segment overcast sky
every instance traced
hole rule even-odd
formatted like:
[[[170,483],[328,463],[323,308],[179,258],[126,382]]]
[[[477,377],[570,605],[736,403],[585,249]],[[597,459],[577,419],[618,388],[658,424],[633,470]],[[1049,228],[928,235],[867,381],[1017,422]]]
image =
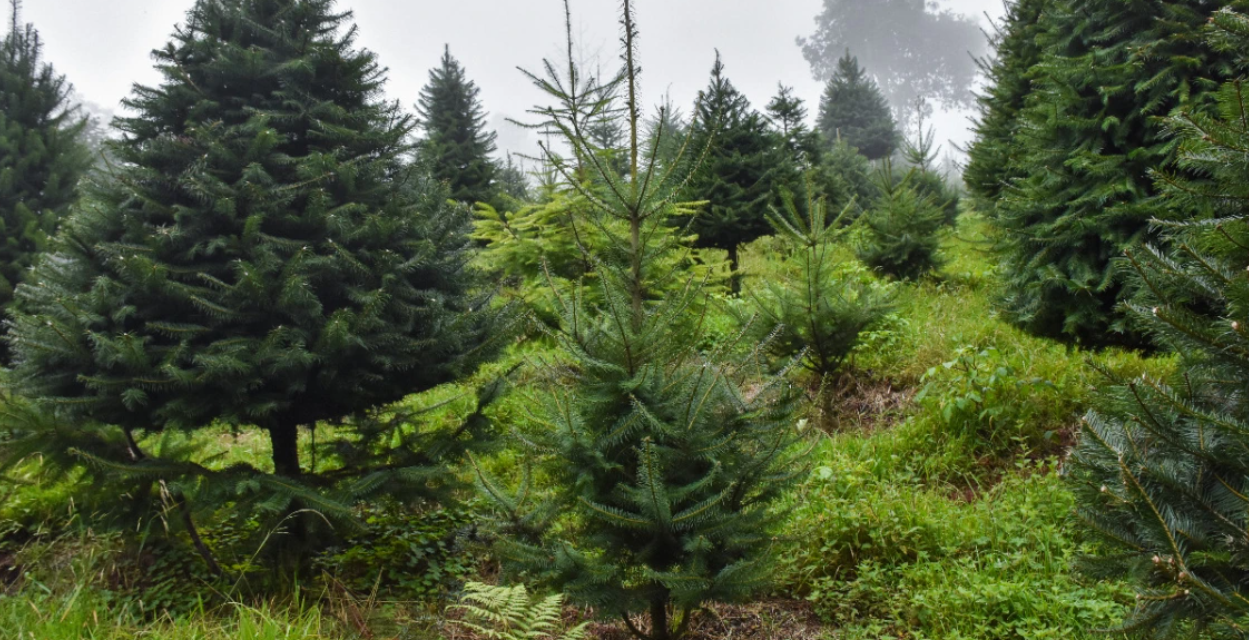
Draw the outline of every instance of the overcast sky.
[[[559,58],[563,40],[562,0],[339,0],[339,8],[352,9],[360,29],[360,45],[375,51],[389,71],[388,94],[411,108],[446,43],[480,87],[482,100],[500,134],[500,148],[531,149],[529,134],[503,122],[506,117],[521,118],[541,97],[515,67],[537,70],[544,57]],[[775,93],[778,81],[794,87],[814,117],[822,87],[813,78],[794,38],[811,34],[823,0],[636,0],[641,36],[644,101],[654,106],[667,91],[687,115],[698,90],[706,84],[717,47],[721,51],[729,78],[745,93],[755,107],[761,109]],[[129,94],[132,83],[153,84],[159,81],[148,54],[168,41],[173,25],[182,21],[193,0],[24,0],[23,20],[34,23],[45,41],[45,58],[69,78],[82,98],[108,109],[120,109],[119,102]],[[586,53],[600,52],[606,62],[616,60],[617,0],[572,0],[574,31]],[[970,15],[1001,14],[1001,0],[943,0],[942,5]],[[966,114],[941,116],[936,123],[940,140],[967,141]]]

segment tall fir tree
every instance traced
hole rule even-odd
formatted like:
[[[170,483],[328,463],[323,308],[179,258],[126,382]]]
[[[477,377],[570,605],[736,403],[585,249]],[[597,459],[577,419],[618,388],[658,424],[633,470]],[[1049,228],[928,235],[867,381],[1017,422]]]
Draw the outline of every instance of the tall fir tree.
[[[78,183],[91,165],[89,152],[83,141],[87,121],[69,101],[71,86],[51,65],[43,61],[41,37],[32,25],[21,23],[19,0],[11,0],[11,17],[8,34],[0,45],[0,320],[12,301],[14,289],[21,281],[59,222],[78,197]],[[0,346],[0,365],[5,361],[5,350]]]
[[[738,246],[770,233],[770,225],[766,216],[769,206],[780,205],[779,188],[792,181],[793,165],[788,162],[782,141],[768,127],[766,120],[752,109],[749,102],[724,74],[724,67],[718,52],[708,87],[700,92],[696,103],[690,143],[691,148],[705,151],[704,159],[688,180],[686,194],[691,201],[707,201],[707,206],[691,223],[690,228],[698,237],[698,246],[722,249],[728,252],[732,269],[738,268]]]
[[[483,472],[482,485],[510,518],[505,552],[510,564],[546,580],[576,603],[594,606],[599,616],[624,622],[639,639],[674,640],[688,632],[694,615],[708,602],[746,599],[765,587],[773,566],[770,555],[780,499],[806,466],[794,458],[798,435],[792,416],[796,396],[779,377],[747,396],[740,366],[729,366],[697,351],[698,301],[708,295],[698,283],[664,263],[690,249],[668,224],[680,208],[682,174],[646,162],[641,143],[635,27],[632,4],[625,0],[622,8],[625,74],[620,81],[629,141],[629,176],[619,178],[574,123],[590,95],[573,63],[564,78],[535,78],[557,104],[540,111],[563,136],[572,159],[551,158],[570,185],[587,185],[577,169],[590,167],[595,187],[576,187],[590,206],[570,222],[580,229],[598,228],[609,236],[602,247],[584,247],[599,273],[562,299],[561,321],[555,335],[568,365],[551,368],[552,390],[531,406],[546,427],[540,449],[551,454],[547,470],[555,486],[554,500],[533,510],[525,489],[513,496]]]
[[[431,70],[428,84],[422,89],[417,108],[424,137],[419,147],[419,158],[435,178],[448,184],[452,199],[471,205],[480,202],[491,202],[497,194],[496,175],[499,169],[490,155],[496,151],[496,133],[488,130],[485,113],[479,98],[480,91],[446,46],[439,66]]]
[[[1244,390],[1249,374],[1249,291],[1244,270],[1249,261],[1249,187],[1246,177],[1244,150],[1249,143],[1249,96],[1241,79],[1228,83],[1219,95],[1221,118],[1193,112],[1170,119],[1169,127],[1178,134],[1178,170],[1156,175],[1165,199],[1199,214],[1199,219],[1162,224],[1168,247],[1150,246],[1130,251],[1128,262],[1139,293],[1126,310],[1159,345],[1172,349],[1178,356],[1178,369],[1159,375],[1115,377],[1085,421],[1068,473],[1076,493],[1079,517],[1103,542],[1084,567],[1093,575],[1128,580],[1138,590],[1135,607],[1123,628],[1147,638],[1244,638],[1249,624],[1249,579],[1246,502],[1249,491],[1249,401]],[[1242,13],[1217,12],[1211,36],[1218,50],[1234,55],[1241,69],[1249,69],[1249,17]]]
[[[1021,123],[1019,115],[1032,91],[1032,73],[1041,59],[1042,51],[1038,38],[1043,26],[1041,18],[1042,11],[1054,4],[1054,0],[1014,0],[1006,5],[1006,13],[993,36],[994,56],[979,63],[990,85],[978,98],[979,113],[974,130],[976,139],[968,149],[968,159],[963,178],[971,193],[979,200],[982,210],[991,215],[1004,186],[1023,178],[1013,160],[1021,148],[1015,143]]]
[[[890,156],[898,146],[900,139],[895,120],[888,103],[874,81],[859,64],[858,60],[848,52],[838,61],[836,70],[828,82],[821,101],[818,122],[818,128],[830,145],[843,141],[873,161]]]
[[[1093,346],[1117,342],[1139,343],[1114,309],[1129,294],[1116,276],[1111,262],[1125,250],[1148,239],[1150,218],[1172,216],[1159,201],[1148,174],[1151,169],[1170,165],[1176,149],[1158,119],[1175,109],[1208,109],[1217,86],[1234,75],[1227,55],[1209,49],[1202,40],[1201,28],[1219,8],[1244,4],[1224,0],[1124,2],[1117,0],[1059,0],[1041,10],[1042,62],[1034,68],[1031,91],[1017,125],[993,132],[993,136],[1008,136],[1006,176],[1021,176],[1000,194],[994,217],[1002,233],[1004,292],[1003,308],[1008,318],[1033,333]]]
[[[436,448],[401,418],[375,430],[368,421],[349,422],[320,445],[334,453],[314,470],[301,455],[299,429],[353,416],[469,372],[493,351],[493,320],[469,270],[468,211],[448,205],[445,190],[415,178],[405,164],[413,122],[393,104],[378,101],[385,77],[373,54],[355,48],[349,13],[335,13],[332,0],[198,0],[167,46],[154,53],[164,80],[158,87],[137,87],[126,105],[135,115],[117,121],[124,136],[113,150],[121,161],[66,222],[27,283],[19,288],[10,330],[16,388],[57,419],[57,427],[4,443],[6,463],[31,448],[50,457],[88,459],[95,468],[127,468],[147,477],[225,477],[229,502],[267,491],[260,505],[273,511],[298,500],[325,510],[332,502],[312,490],[331,489],[342,497],[435,483],[427,465],[484,433],[479,420]],[[274,476],[245,464],[213,472],[192,458],[160,464],[138,445],[154,432],[188,432],[216,424],[268,433]]]

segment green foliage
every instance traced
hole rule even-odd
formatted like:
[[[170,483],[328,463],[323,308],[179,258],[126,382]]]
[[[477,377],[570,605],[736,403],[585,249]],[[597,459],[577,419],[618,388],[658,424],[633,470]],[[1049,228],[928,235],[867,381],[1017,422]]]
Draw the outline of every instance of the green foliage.
[[[453,623],[473,631],[490,640],[536,640],[542,638],[553,640],[579,640],[585,636],[586,623],[561,633],[560,627],[564,597],[558,594],[539,599],[530,595],[523,584],[512,587],[499,587],[473,582],[466,584],[461,604],[452,608],[463,612],[465,619]]]
[[[464,548],[463,539],[473,524],[471,512],[457,509],[417,510],[394,504],[379,503],[361,507],[358,516],[364,526],[347,534],[336,547],[326,550],[315,561],[315,566],[356,594],[369,595],[377,590],[402,599],[427,599],[441,596],[474,573],[476,558]]]
[[[809,128],[806,123],[808,114],[804,101],[794,95],[792,88],[781,84],[776,95],[766,107],[767,117],[775,133],[780,135],[786,151],[802,168],[807,169],[819,163],[822,150],[821,138],[818,132]]]
[[[772,219],[777,232],[786,242],[786,254],[774,272],[755,275],[749,295],[758,318],[750,320],[764,335],[756,336],[766,345],[771,355],[784,359],[802,356],[803,365],[818,376],[827,377],[841,372],[848,358],[860,344],[860,334],[877,326],[891,310],[892,289],[878,281],[864,267],[837,254],[836,240],[844,230],[836,220],[828,220],[825,202],[808,200],[801,212],[792,197],[786,197],[784,213],[773,211]],[[776,333],[769,339],[766,333],[772,331]]]
[[[87,122],[69,102],[71,87],[63,76],[57,75],[53,67],[42,60],[42,41],[33,26],[20,24],[17,0],[13,0],[13,14],[8,33],[0,45],[0,323],[13,299],[14,288],[19,284],[63,216],[77,199],[77,184],[90,166],[91,160],[83,139]],[[0,344],[0,365],[7,361],[7,350]]]
[[[478,475],[483,488],[504,514],[502,551],[514,572],[548,583],[605,619],[624,620],[635,635],[652,640],[668,640],[683,637],[695,613],[708,602],[745,600],[765,588],[773,571],[771,535],[784,515],[775,506],[804,470],[793,413],[798,395],[781,379],[756,378],[747,363],[728,365],[698,351],[700,307],[709,294],[685,274],[656,267],[688,250],[685,240],[670,230],[685,176],[642,164],[643,152],[634,141],[628,150],[630,175],[623,179],[597,161],[597,146],[579,133],[579,117],[596,106],[583,104],[582,97],[604,95],[571,64],[562,78],[548,62],[549,79],[530,75],[556,104],[537,110],[573,153],[571,160],[548,156],[570,186],[579,188],[578,169],[593,170],[600,190],[578,189],[592,206],[571,222],[578,228],[597,228],[609,242],[601,247],[582,247],[595,264],[597,277],[561,297],[560,324],[554,333],[562,363],[547,368],[550,391],[531,404],[531,412],[546,429],[532,440],[539,451],[551,454],[541,468],[551,485],[551,501],[532,494],[529,483],[510,493],[486,472]],[[619,78],[630,141],[639,140],[634,9],[626,0],[622,8],[625,73]],[[645,614],[650,625],[633,625],[636,614]]]
[[[1140,336],[1129,331],[1116,307],[1130,296],[1112,264],[1123,252],[1150,239],[1150,218],[1189,217],[1195,213],[1159,199],[1148,172],[1174,164],[1177,146],[1164,130],[1162,116],[1176,109],[1202,112],[1210,107],[1219,84],[1238,75],[1228,54],[1206,46],[1200,29],[1219,8],[1244,4],[1222,0],[1140,2],[1056,0],[1041,9],[1036,41],[1042,49],[1040,61],[1029,73],[1030,91],[1015,123],[991,129],[987,134],[1005,137],[983,143],[1010,160],[1003,170],[990,173],[1014,180],[1000,191],[993,217],[1001,228],[1004,282],[1003,309],[1012,320],[1034,333],[1098,347],[1117,342],[1140,344]],[[1031,32],[1025,15],[1020,25],[1026,39]]]
[[[451,198],[471,206],[479,202],[495,202],[499,189],[496,180],[499,168],[490,156],[496,149],[495,142],[497,134],[486,130],[486,116],[479,100],[479,88],[467,76],[462,66],[451,54],[447,45],[439,66],[430,71],[429,81],[421,92],[417,108],[424,136],[418,148],[418,158],[437,180],[447,184]]]
[[[1013,476],[970,503],[951,498],[947,488],[926,486],[889,458],[873,463],[871,446],[900,436],[887,433],[869,437],[850,435],[834,439],[817,455],[816,474],[800,492],[786,556],[793,588],[804,594],[843,637],[866,640],[886,637],[1002,639],[1035,638],[1095,638],[1124,611],[1122,590],[1115,584],[1081,582],[1068,569],[1082,549],[1066,522],[1073,500],[1056,477],[1025,467],[1026,476]]]
[[[826,87],[821,101],[818,122],[819,130],[830,145],[844,143],[871,160],[886,158],[892,155],[900,142],[900,138],[893,115],[887,102],[874,81],[859,65],[858,59],[851,56],[848,50],[840,60]]]
[[[593,208],[593,203],[574,188],[550,188],[538,202],[521,206],[513,211],[499,210],[484,203],[478,205],[475,229],[472,237],[485,245],[475,258],[476,264],[482,271],[500,278],[507,287],[505,294],[517,300],[543,323],[550,326],[557,326],[561,295],[567,295],[584,279],[596,279],[596,265],[591,253],[610,247],[613,235],[627,231],[619,223],[605,220],[603,226],[574,224],[575,219],[584,219]],[[654,263],[646,266],[646,278],[656,282],[667,280],[661,287],[683,287],[684,283],[669,276],[674,271],[697,278],[710,288],[726,288],[731,270],[724,257],[713,249],[692,249],[681,253],[671,252],[658,256]],[[686,218],[695,214],[695,208],[683,205],[676,208],[674,215]]]
[[[964,174],[965,183],[983,211],[991,214],[1004,188],[1026,177],[1012,159],[1020,150],[1017,140],[1022,125],[1019,115],[1033,89],[1032,75],[1043,54],[1038,38],[1043,28],[1041,14],[1054,0],[1015,0],[1006,4],[1006,13],[992,35],[994,53],[991,58],[979,61],[981,68],[989,80],[988,87],[977,99],[979,112],[974,131],[977,137],[968,150],[968,159]]]
[[[846,223],[853,222],[864,208],[876,200],[878,194],[872,179],[873,169],[869,160],[842,140],[821,154],[819,164],[808,173],[812,186],[827,202],[830,209],[840,211],[848,207],[852,207],[843,220]]]
[[[938,253],[940,242],[939,232],[946,222],[945,213],[930,195],[922,194],[912,182],[917,172],[911,170],[899,180],[895,179],[891,163],[886,161],[875,176],[875,183],[880,194],[872,206],[859,220],[864,230],[857,249],[858,257],[871,268],[900,279],[917,279],[933,272],[941,266],[941,259]]]
[[[995,348],[982,349],[961,348],[954,359],[931,369],[924,377],[924,387],[915,399],[939,423],[942,436],[964,441],[961,450],[975,456],[996,455],[1015,450],[1034,451],[1057,445],[1057,433],[1050,431],[1039,434],[1025,429],[1038,417],[1030,413],[1031,408],[1044,402],[1045,388],[1043,381],[1022,379],[1004,356]],[[1031,397],[1028,403],[1016,402],[1019,397]]]
[[[104,593],[87,589],[81,589],[65,594],[49,594],[31,591],[22,593],[22,597],[0,598],[0,640],[129,640],[139,637],[150,637],[165,640],[327,640],[338,637],[323,620],[319,610],[312,608],[290,611],[274,606],[253,607],[237,604],[220,617],[200,615],[163,621],[144,626],[131,610],[116,607]]]
[[[1249,431],[1249,411],[1243,385],[1249,370],[1245,320],[1249,305],[1244,272],[1249,259],[1249,212],[1246,208],[1244,149],[1249,140],[1243,82],[1230,81],[1219,94],[1218,118],[1196,111],[1175,116],[1169,122],[1179,144],[1177,173],[1157,173],[1160,190],[1181,207],[1202,213],[1200,218],[1160,226],[1170,248],[1148,247],[1128,253],[1137,293],[1126,311],[1156,342],[1179,355],[1179,369],[1174,375],[1156,372],[1135,377],[1112,374],[1094,410],[1088,414],[1072,463],[1071,482],[1078,499],[1080,520],[1106,544],[1086,566],[1092,575],[1129,579],[1138,592],[1137,603],[1123,627],[1145,638],[1177,638],[1199,633],[1212,638],[1244,638],[1249,614],[1245,552],[1245,496],[1249,488],[1249,468],[1244,453]],[[1208,39],[1217,51],[1235,56],[1239,67],[1248,63],[1249,17],[1229,10],[1216,13]],[[1187,179],[1180,171],[1202,178]]]
[[[351,15],[333,13],[330,0],[201,0],[168,46],[157,53],[165,81],[158,87],[138,87],[128,104],[136,116],[118,121],[126,136],[114,149],[123,163],[66,222],[30,282],[20,288],[9,339],[15,355],[14,387],[33,401],[8,413],[9,438],[0,445],[1,468],[40,454],[54,471],[86,467],[93,478],[119,478],[110,487],[140,503],[167,487],[175,503],[190,510],[232,503],[279,519],[299,508],[321,511],[334,522],[350,520],[350,504],[366,496],[398,490],[421,496],[454,482],[444,468],[468,450],[488,444],[491,427],[480,410],[457,425],[421,425],[418,411],[385,405],[467,374],[495,353],[507,337],[471,272],[467,212],[449,205],[443,189],[409,175],[402,162],[412,124],[391,105],[376,100],[384,79],[373,54],[354,50],[354,29],[343,29]],[[184,433],[219,426],[268,432],[272,467],[248,462],[217,468]],[[311,461],[301,455],[298,429],[331,420],[342,423]],[[499,396],[496,384],[479,396],[479,410]],[[284,549],[299,561],[297,534]]]
[[[946,222],[953,226],[960,211],[960,195],[936,169],[935,165],[940,148],[935,143],[935,131],[930,128],[925,128],[923,112],[927,104],[920,100],[917,106],[917,135],[915,139],[903,140],[902,157],[911,169],[910,181],[920,195],[929,199],[943,211]]]

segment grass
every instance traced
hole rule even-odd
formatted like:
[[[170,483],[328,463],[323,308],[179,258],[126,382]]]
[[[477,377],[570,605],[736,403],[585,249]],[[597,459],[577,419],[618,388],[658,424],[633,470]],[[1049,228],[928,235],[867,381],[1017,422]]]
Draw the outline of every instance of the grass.
[[[0,640],[128,640],[140,638],[168,640],[316,640],[342,637],[332,632],[317,608],[252,607],[237,604],[211,614],[205,612],[189,618],[146,620],[124,607],[119,609],[104,592],[84,587],[59,596],[28,589],[21,597],[0,598]]]
[[[1119,351],[1085,352],[1027,335],[1001,321],[993,310],[994,276],[983,222],[971,216],[945,241],[946,267],[938,279],[899,286],[898,309],[887,325],[872,332],[852,361],[857,387],[845,389],[844,406],[851,406],[862,389],[888,387],[894,400],[876,420],[838,420],[837,425],[870,424],[871,429],[820,433],[811,477],[793,497],[794,515],[779,545],[783,574],[776,596],[809,601],[824,629],[802,628],[802,637],[958,640],[1089,638],[1122,618],[1131,597],[1123,585],[1082,579],[1071,566],[1088,547],[1068,518],[1073,500],[1056,470],[1100,378],[1093,364],[1127,375],[1170,367],[1172,360]],[[179,615],[163,615],[123,578],[134,570],[135,551],[120,535],[97,531],[69,507],[76,490],[73,482],[22,485],[0,502],[0,595],[7,563],[23,575],[0,598],[0,639],[241,638],[315,639],[362,636],[362,630],[396,627],[396,619],[421,617],[399,605],[364,606],[338,595],[204,606],[191,582],[168,581],[181,603]],[[445,419],[469,406],[475,386],[521,362],[541,362],[552,357],[539,341],[530,341],[473,379],[410,399],[414,407],[446,403]],[[244,460],[261,468],[268,464],[268,442],[252,435],[236,436],[225,430],[197,435],[215,465]],[[538,376],[533,367],[520,370],[513,381],[519,390],[494,408],[497,420],[521,433],[541,427],[528,418],[527,404],[541,400],[541,393],[525,393]],[[483,462],[504,475],[520,466],[523,455],[507,450]],[[435,627],[413,623],[407,637],[439,637]],[[727,336],[734,331],[728,318],[712,318],[710,323]],[[186,554],[176,567],[195,567],[196,557]],[[745,251],[745,265],[768,253]],[[785,628],[770,628],[765,637],[785,637]]]

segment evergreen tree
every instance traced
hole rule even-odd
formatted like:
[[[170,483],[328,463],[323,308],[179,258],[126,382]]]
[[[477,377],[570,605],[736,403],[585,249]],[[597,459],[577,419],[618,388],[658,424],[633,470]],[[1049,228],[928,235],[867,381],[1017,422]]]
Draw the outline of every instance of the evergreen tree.
[[[337,503],[328,496],[350,497],[402,487],[414,492],[437,484],[431,468],[485,434],[480,416],[443,444],[413,426],[411,411],[396,411],[388,420],[351,420],[320,445],[333,453],[316,471],[300,455],[299,428],[354,416],[464,374],[492,353],[494,320],[473,290],[466,211],[451,206],[437,184],[415,179],[403,164],[413,123],[392,104],[377,101],[385,78],[372,53],[355,49],[349,14],[332,11],[333,0],[198,0],[167,46],[154,53],[164,81],[157,87],[138,87],[126,104],[135,115],[117,122],[125,137],[114,147],[121,162],[65,223],[29,281],[19,288],[10,333],[16,388],[58,419],[56,429],[29,433],[4,453],[9,463],[27,446],[49,456],[85,457],[97,468],[129,468],[146,478],[226,478],[223,501],[260,500],[261,508],[279,512],[296,500],[324,511]],[[190,459],[160,463],[138,446],[151,433],[191,431],[216,424],[267,431],[276,478],[245,464],[214,472]]]
[[[918,171],[912,170],[899,179],[895,175],[890,161],[885,161],[873,180],[880,195],[861,219],[864,229],[858,248],[858,257],[867,265],[888,275],[903,279],[917,279],[938,269],[942,265],[938,253],[940,242],[939,232],[945,223],[945,214],[932,197],[921,192],[914,183]]]
[[[472,205],[478,202],[491,202],[497,193],[496,176],[498,168],[490,156],[496,149],[496,133],[487,131],[486,115],[479,101],[479,88],[468,78],[464,69],[451,53],[447,46],[439,66],[430,71],[428,84],[422,89],[417,107],[424,138],[418,150],[421,160],[437,179],[448,184],[452,199]]]
[[[891,156],[900,141],[897,127],[888,103],[875,83],[860,66],[857,59],[848,52],[838,61],[836,71],[829,80],[822,98],[818,122],[819,129],[829,143],[845,142],[871,160],[875,160]]]
[[[647,162],[654,162],[657,167],[661,167],[677,169],[674,165],[678,157],[690,161],[692,153],[685,153],[685,143],[689,141],[690,122],[687,122],[681,109],[672,102],[670,96],[665,95],[664,101],[660,104],[651,117],[647,119],[645,127],[645,158]]]
[[[70,85],[42,57],[42,42],[33,25],[21,25],[18,0],[13,0],[9,33],[0,45],[0,320],[11,302],[14,289],[20,282],[62,217],[76,200],[78,182],[90,166],[90,155],[82,139],[87,122],[69,102]],[[5,350],[0,347],[0,365],[5,361]]]
[[[1126,309],[1159,345],[1172,349],[1179,357],[1178,370],[1167,374],[1116,379],[1087,418],[1068,472],[1077,496],[1079,518],[1104,541],[1086,568],[1094,575],[1130,580],[1137,589],[1136,607],[1123,627],[1147,638],[1244,638],[1249,624],[1249,567],[1245,565],[1248,523],[1245,506],[1249,488],[1249,402],[1244,385],[1249,376],[1249,291],[1244,276],[1249,260],[1249,184],[1246,180],[1244,150],[1249,143],[1248,100],[1242,80],[1228,83],[1219,96],[1221,118],[1193,112],[1172,119],[1169,126],[1178,133],[1179,167],[1198,179],[1167,173],[1157,175],[1162,193],[1174,204],[1199,212],[1199,219],[1163,225],[1168,248],[1152,246],[1130,251],[1128,262],[1139,293]],[[1249,18],[1240,13],[1217,12],[1212,37],[1219,51],[1235,55],[1241,69],[1249,68]]]
[[[808,168],[819,163],[821,158],[821,141],[818,133],[808,127],[806,123],[808,112],[803,101],[794,95],[791,87],[780,85],[778,93],[767,106],[768,119],[776,133],[780,135],[786,152],[802,167]]]
[[[704,210],[695,217],[689,228],[698,236],[698,246],[728,250],[731,267],[736,271],[738,247],[769,233],[770,229],[766,213],[769,206],[779,204],[778,187],[784,185],[791,176],[793,166],[785,162],[783,148],[764,120],[724,74],[724,66],[717,52],[709,86],[700,92],[696,104],[690,147],[705,152],[703,162],[690,177],[686,192],[690,200],[709,202]]]
[[[829,207],[838,210],[852,208],[842,218],[842,222],[847,223],[853,222],[862,210],[871,205],[879,195],[873,182],[873,169],[870,161],[855,149],[843,141],[833,145],[830,149],[821,153],[821,162],[814,170],[814,186],[827,202]]]
[[[1165,211],[1148,176],[1150,169],[1170,165],[1175,147],[1157,118],[1176,109],[1208,109],[1216,86],[1233,75],[1227,55],[1213,51],[1202,42],[1201,28],[1227,0],[1124,2],[1117,0],[1060,0],[1041,10],[1043,55],[1018,125],[993,134],[1010,136],[1006,177],[1021,176],[1000,195],[994,218],[1002,230],[1005,315],[1031,332],[1097,346],[1117,341],[1135,343],[1140,339],[1128,332],[1115,308],[1127,294],[1113,270],[1112,260],[1148,238],[1150,218],[1172,215]]]
[[[770,218],[785,247],[784,259],[770,272],[753,274],[751,294],[754,309],[764,322],[751,322],[756,337],[766,344],[770,354],[784,360],[801,356],[804,368],[825,379],[840,372],[859,343],[861,334],[880,322],[892,309],[892,293],[889,285],[883,285],[860,264],[837,254],[838,242],[847,229],[836,219],[829,219],[825,201],[809,197],[802,205],[787,195],[783,210],[771,212]],[[852,211],[848,206],[838,217],[844,218]],[[766,338],[769,332],[776,332],[773,339]]]
[[[558,104],[542,111],[563,134],[573,159],[551,158],[571,185],[581,185],[577,167],[594,167],[596,188],[579,188],[591,208],[571,221],[576,227],[608,230],[608,244],[588,252],[599,275],[563,298],[558,338],[564,364],[550,370],[552,391],[531,404],[546,428],[539,448],[552,454],[547,470],[555,485],[554,501],[533,509],[524,489],[512,496],[483,472],[483,487],[509,516],[505,553],[511,567],[521,568],[608,619],[623,620],[638,638],[672,640],[685,634],[695,613],[707,602],[743,600],[765,587],[773,566],[768,552],[779,515],[775,505],[805,468],[792,451],[798,436],[791,417],[796,395],[779,379],[747,397],[741,367],[725,365],[697,351],[697,300],[707,296],[697,282],[665,266],[664,257],[689,251],[686,243],[667,226],[679,205],[681,175],[642,162],[634,24],[631,2],[623,2],[625,76],[621,80],[629,134],[629,175],[623,179],[596,159],[598,150],[572,125],[587,95],[577,68],[571,64],[566,78],[536,79]],[[650,624],[635,624],[636,614],[643,614]]]
[[[924,107],[921,100],[917,107],[916,138],[903,141],[902,157],[911,168],[910,180],[921,196],[929,197],[934,204],[943,211],[946,222],[952,225],[956,223],[961,199],[958,192],[949,185],[945,177],[936,170],[937,155],[941,149],[935,144],[935,132],[930,128],[925,128]]]
[[[1027,176],[1012,170],[1012,156],[1020,151],[1016,141],[1020,125],[1019,114],[1032,90],[1032,71],[1040,61],[1042,53],[1038,38],[1042,28],[1041,15],[1043,10],[1054,4],[1054,0],[1014,0],[1006,5],[1006,15],[995,33],[993,42],[995,53],[991,59],[981,61],[980,65],[989,81],[987,91],[978,97],[979,116],[974,129],[976,138],[968,150],[968,160],[964,175],[965,183],[972,194],[980,200],[982,210],[991,215],[1004,186]]]
[[[504,163],[498,166],[497,185],[501,196],[505,196],[518,203],[525,203],[531,200],[532,196],[529,180],[523,165],[515,160],[511,153],[507,153]]]

